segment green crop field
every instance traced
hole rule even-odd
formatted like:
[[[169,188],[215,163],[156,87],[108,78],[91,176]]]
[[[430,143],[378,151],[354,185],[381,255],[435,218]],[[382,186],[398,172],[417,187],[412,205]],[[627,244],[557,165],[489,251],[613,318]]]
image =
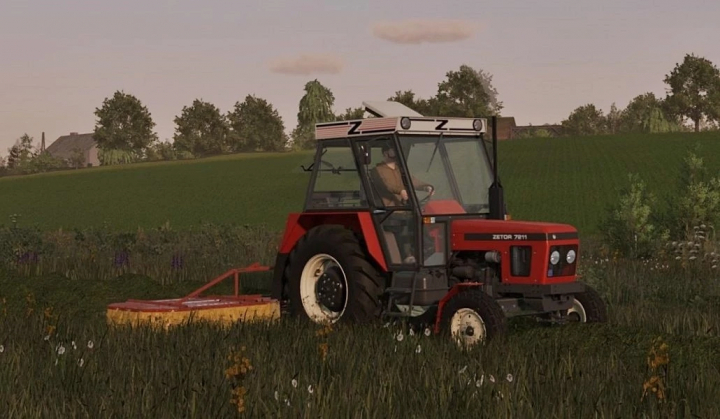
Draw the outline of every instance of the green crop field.
[[[126,300],[181,297],[223,271],[257,261],[272,264],[287,212],[301,210],[308,176],[299,166],[309,164],[313,153],[235,155],[192,161],[137,164],[0,179],[0,404],[4,417],[199,417],[264,417],[468,417],[515,418],[716,417],[720,407],[716,392],[720,384],[720,249],[716,241],[703,241],[703,258],[695,262],[661,254],[652,260],[615,260],[596,251],[594,234],[606,206],[617,199],[616,188],[626,185],[628,172],[639,173],[656,195],[671,197],[678,181],[680,164],[688,149],[699,143],[708,169],[720,170],[720,134],[715,133],[516,140],[500,144],[501,173],[512,218],[571,223],[585,236],[578,268],[581,280],[596,288],[608,305],[608,323],[547,327],[527,318],[510,319],[510,333],[466,354],[454,347],[447,336],[411,332],[403,325],[335,326],[323,336],[320,328],[288,317],[273,325],[235,325],[227,331],[199,323],[161,332],[107,328],[104,317],[106,304]],[[243,292],[268,292],[269,271],[243,280]],[[19,214],[19,228],[8,227],[13,214]]]
[[[278,231],[283,228],[288,212],[301,210],[309,176],[299,168],[311,164],[312,153],[296,154],[261,154],[227,156],[191,161],[136,164],[122,167],[106,167],[12,178],[0,178],[0,224],[7,224],[11,214],[20,214],[20,225],[36,225],[44,229],[98,227],[106,224],[113,230],[132,230],[138,227],[155,228],[167,222],[175,228],[197,225],[204,221],[219,224],[264,224]],[[675,134],[593,137],[570,139],[531,139],[502,142],[499,147],[500,171],[511,215],[516,219],[541,220],[574,224],[583,234],[594,234],[605,207],[615,199],[615,189],[625,184],[628,172],[637,172],[646,180],[650,189],[660,195],[671,194],[676,183],[679,165],[688,148],[699,142],[708,167],[714,170],[720,169],[720,133]]]

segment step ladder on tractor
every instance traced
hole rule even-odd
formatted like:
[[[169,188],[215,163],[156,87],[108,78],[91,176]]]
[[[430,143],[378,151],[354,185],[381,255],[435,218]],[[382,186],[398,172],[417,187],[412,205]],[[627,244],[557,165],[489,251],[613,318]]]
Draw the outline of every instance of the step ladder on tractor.
[[[547,322],[606,322],[606,306],[594,289],[578,280],[577,270],[579,241],[577,231],[572,225],[511,220],[506,211],[497,163],[497,118],[453,118],[424,116],[397,102],[363,102],[366,113],[363,119],[316,124],[315,136],[317,145],[313,164],[304,169],[311,174],[302,213],[290,213],[273,268],[257,264],[229,271],[182,299],[145,301],[132,300],[108,306],[107,321],[113,324],[157,323],[166,326],[181,323],[192,317],[230,324],[238,321],[275,320],[285,313],[325,325],[340,322],[364,323],[389,318],[402,318],[453,337],[464,346],[489,340],[507,330],[507,317],[530,315]],[[271,295],[239,295],[239,274],[273,270]],[[201,296],[208,288],[234,277],[235,293],[230,296]]]

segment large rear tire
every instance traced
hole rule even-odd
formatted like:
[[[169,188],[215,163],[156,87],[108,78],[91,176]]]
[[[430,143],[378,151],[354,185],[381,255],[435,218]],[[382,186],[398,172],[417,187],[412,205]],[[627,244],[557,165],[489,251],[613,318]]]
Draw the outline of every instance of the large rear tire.
[[[460,347],[467,348],[480,344],[488,342],[494,338],[507,333],[507,320],[504,312],[499,304],[490,296],[479,289],[467,289],[461,291],[450,299],[445,305],[442,312],[442,326],[445,331]]]
[[[330,324],[341,322],[367,323],[378,319],[382,311],[381,297],[384,291],[385,280],[381,273],[370,262],[358,239],[352,231],[340,225],[323,225],[311,229],[298,242],[295,248],[290,254],[286,272],[289,284],[291,315],[307,319],[319,324]]]

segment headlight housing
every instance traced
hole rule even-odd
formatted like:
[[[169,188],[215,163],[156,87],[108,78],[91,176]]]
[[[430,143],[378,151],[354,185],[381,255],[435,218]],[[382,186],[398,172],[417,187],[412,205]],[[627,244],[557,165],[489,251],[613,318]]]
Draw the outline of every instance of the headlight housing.
[[[550,249],[547,268],[547,276],[549,277],[570,276],[575,275],[576,272],[578,245],[560,245],[558,246],[551,246]]]

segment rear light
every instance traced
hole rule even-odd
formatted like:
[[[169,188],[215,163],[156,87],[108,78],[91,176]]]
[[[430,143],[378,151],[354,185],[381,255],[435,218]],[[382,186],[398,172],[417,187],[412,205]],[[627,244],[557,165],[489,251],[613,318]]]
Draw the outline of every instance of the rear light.
[[[518,277],[526,277],[530,275],[531,260],[532,254],[532,246],[511,246],[511,275]]]
[[[563,245],[561,246],[551,246],[548,259],[548,265],[547,277],[571,276],[576,274],[577,259],[578,245]]]

